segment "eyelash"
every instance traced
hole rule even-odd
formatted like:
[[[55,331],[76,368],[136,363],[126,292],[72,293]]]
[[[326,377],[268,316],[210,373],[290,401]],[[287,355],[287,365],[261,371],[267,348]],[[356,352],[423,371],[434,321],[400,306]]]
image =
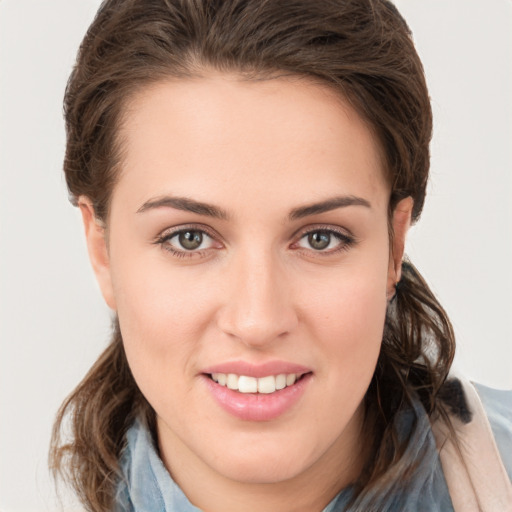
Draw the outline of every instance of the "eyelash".
[[[295,242],[291,245],[296,245],[305,238],[314,233],[319,233],[326,234],[331,237],[334,237],[339,243],[335,248],[328,250],[316,250],[312,248],[307,249],[299,247],[296,249],[300,251],[302,250],[319,257],[328,257],[348,250],[355,245],[357,241],[355,237],[335,228],[315,226],[301,232],[297,242]]]
[[[291,245],[295,246],[306,237],[314,233],[321,233],[326,234],[335,238],[340,242],[338,246],[332,249],[326,251],[297,247],[296,250],[301,251],[306,251],[314,256],[325,257],[345,251],[347,251],[358,242],[355,237],[346,233],[330,227],[329,228],[323,227],[314,227],[301,231],[298,240]],[[209,248],[201,250],[175,250],[168,242],[175,237],[188,232],[196,232],[205,235],[215,241],[219,238],[203,226],[198,226],[190,225],[169,232],[165,232],[157,237],[154,242],[176,257],[183,258],[206,257]]]
[[[191,250],[187,251],[186,249],[180,250],[174,249],[168,242],[175,237],[188,232],[194,232],[203,234],[215,241],[218,237],[211,232],[204,226],[191,225],[189,226],[185,226],[171,231],[167,231],[158,236],[154,243],[161,246],[165,250],[175,257],[184,258],[194,258],[207,256],[206,251],[209,249],[197,250]]]

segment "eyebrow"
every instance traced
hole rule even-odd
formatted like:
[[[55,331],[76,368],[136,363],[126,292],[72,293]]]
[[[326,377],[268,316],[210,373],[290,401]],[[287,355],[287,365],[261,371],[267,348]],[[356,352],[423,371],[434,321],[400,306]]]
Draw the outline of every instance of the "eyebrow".
[[[299,207],[292,210],[289,215],[289,220],[297,220],[305,217],[330,211],[336,209],[351,206],[362,206],[367,208],[371,208],[370,202],[363,198],[354,196],[338,196],[316,203],[311,204],[303,207]]]
[[[137,211],[137,213],[141,213],[153,209],[168,207],[220,219],[226,221],[229,217],[227,212],[213,205],[182,197],[163,196],[158,198],[152,199],[144,203]]]
[[[213,205],[183,197],[164,196],[146,201],[137,211],[138,214],[149,210],[167,207],[190,212],[223,220],[229,219],[229,215],[225,210]],[[305,217],[330,211],[336,209],[351,206],[361,206],[371,208],[371,204],[366,199],[354,196],[337,196],[320,202],[292,209],[289,215],[289,220],[297,220]]]

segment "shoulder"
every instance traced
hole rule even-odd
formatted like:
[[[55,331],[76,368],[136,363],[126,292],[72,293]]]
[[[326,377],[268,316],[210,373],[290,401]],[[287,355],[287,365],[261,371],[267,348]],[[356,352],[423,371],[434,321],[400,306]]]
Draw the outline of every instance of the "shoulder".
[[[498,449],[510,479],[512,480],[512,390],[501,390],[493,389],[483,385],[474,383],[475,387],[482,402],[492,429]]]

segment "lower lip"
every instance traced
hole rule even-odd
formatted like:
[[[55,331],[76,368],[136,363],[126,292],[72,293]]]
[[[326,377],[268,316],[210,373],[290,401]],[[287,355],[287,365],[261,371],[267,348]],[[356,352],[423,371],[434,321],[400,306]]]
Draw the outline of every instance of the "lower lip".
[[[269,421],[277,418],[293,407],[303,394],[311,378],[312,374],[306,374],[294,384],[283,389],[270,394],[254,393],[242,393],[230,389],[215,382],[208,375],[203,375],[205,381],[210,391],[214,398],[221,407],[230,414],[243,420],[252,421]]]

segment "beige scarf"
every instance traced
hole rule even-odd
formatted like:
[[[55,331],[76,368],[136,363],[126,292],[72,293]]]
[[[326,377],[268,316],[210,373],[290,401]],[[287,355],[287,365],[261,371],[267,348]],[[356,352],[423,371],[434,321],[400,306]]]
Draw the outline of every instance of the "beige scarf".
[[[457,377],[461,382],[469,408],[473,413],[472,421],[464,425],[459,419],[451,417],[459,442],[462,459],[451,440],[446,427],[441,421],[434,422],[433,431],[440,454],[441,462],[455,512],[512,512],[512,485],[508,477],[496,445],[486,413],[474,386],[468,381]]]

